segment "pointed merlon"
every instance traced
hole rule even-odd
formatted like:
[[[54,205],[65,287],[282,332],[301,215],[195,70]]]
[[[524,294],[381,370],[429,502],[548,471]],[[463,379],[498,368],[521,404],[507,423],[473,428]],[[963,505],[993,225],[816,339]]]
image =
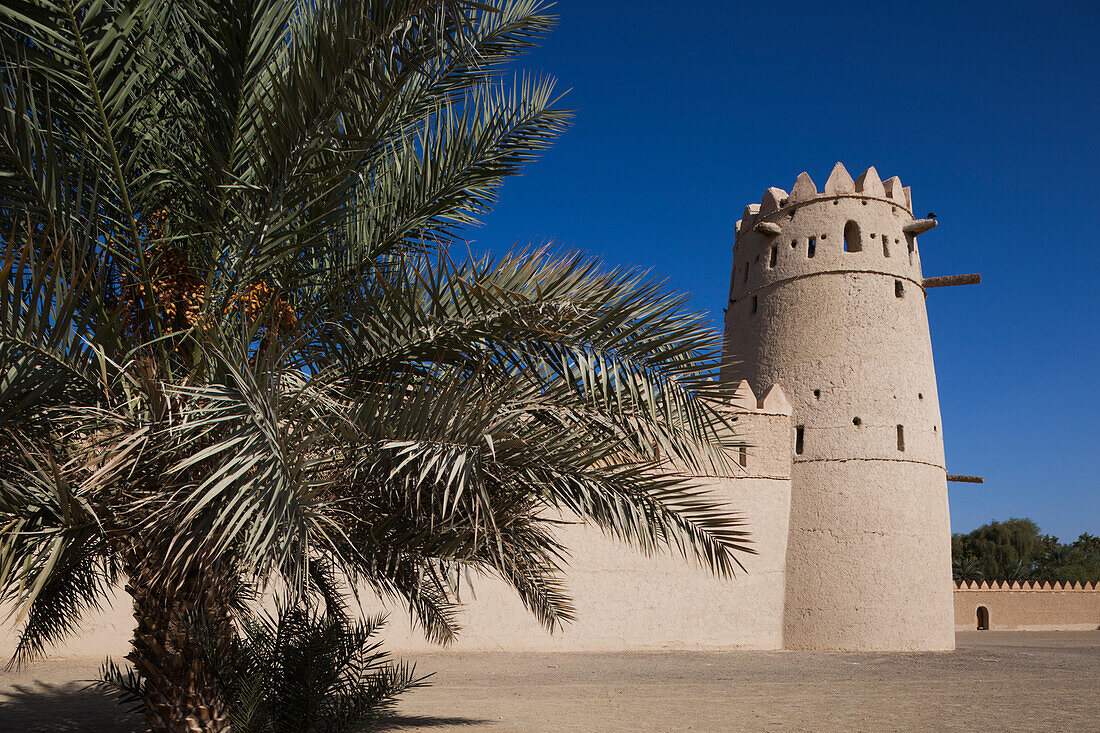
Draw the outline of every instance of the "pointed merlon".
[[[892,199],[899,204],[906,205],[905,197],[901,180],[897,175],[884,182],[884,189],[887,197]]]
[[[789,196],[789,203],[793,204],[809,200],[817,196],[818,193],[816,185],[807,172],[802,172],[798,176]]]
[[[857,193],[862,193],[866,195],[880,198],[884,198],[886,194],[884,186],[874,166],[870,166],[855,182],[855,189]]]
[[[777,384],[773,384],[759,401],[758,406],[762,411],[775,414],[788,415],[792,415],[792,408],[781,387]]]
[[[919,235],[931,230],[937,226],[937,221],[934,219],[917,219],[907,224],[903,225],[902,229],[905,234]]]
[[[732,402],[733,406],[746,410],[757,410],[757,400],[753,391],[747,380],[741,380],[736,389]]]
[[[754,231],[769,237],[774,237],[781,233],[781,227],[777,224],[773,222],[758,222],[753,229]]]
[[[788,197],[786,192],[781,189],[774,187],[767,189],[762,199],[759,215],[764,216],[780,209]]]
[[[825,195],[837,195],[854,193],[855,189],[853,180],[848,172],[841,162],[837,162],[826,183],[824,189]]]
[[[758,204],[751,204],[745,207],[741,220],[742,222],[742,230],[750,229],[755,222],[760,208]]]

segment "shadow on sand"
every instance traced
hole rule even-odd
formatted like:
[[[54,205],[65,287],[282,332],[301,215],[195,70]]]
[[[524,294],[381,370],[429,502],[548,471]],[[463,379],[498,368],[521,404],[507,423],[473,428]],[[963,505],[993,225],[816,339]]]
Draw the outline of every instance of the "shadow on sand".
[[[492,722],[485,719],[458,717],[443,717],[395,714],[381,718],[363,729],[372,733],[384,733],[385,731],[441,729],[458,728],[486,724]]]
[[[102,692],[89,688],[87,682],[75,682],[52,684],[37,680],[29,683],[6,686],[0,693],[0,730],[22,733],[46,733],[82,731],[104,731],[124,733],[138,732],[143,726],[140,713],[133,713]]]
[[[19,733],[70,733],[74,732],[135,733],[141,730],[143,721],[140,712],[131,712],[127,706],[118,704],[110,696],[91,688],[84,681],[55,684],[36,680],[30,683],[7,686],[0,693],[0,731]],[[471,718],[425,716],[392,714],[368,724],[363,730],[373,733],[460,728],[486,723],[490,721]]]

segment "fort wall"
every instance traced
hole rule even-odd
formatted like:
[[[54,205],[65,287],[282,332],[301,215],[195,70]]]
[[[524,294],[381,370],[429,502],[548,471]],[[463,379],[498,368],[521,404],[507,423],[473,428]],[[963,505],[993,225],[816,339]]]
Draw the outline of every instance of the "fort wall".
[[[982,628],[997,630],[1050,631],[1056,630],[1075,631],[1100,629],[1100,584],[1065,583],[995,582],[991,584],[987,582],[955,582],[954,596],[955,629],[959,631]]]
[[[459,651],[611,651],[677,649],[778,649],[782,647],[785,562],[790,498],[790,406],[778,386],[758,399],[746,383],[740,387],[731,409],[736,437],[748,443],[743,455],[743,465],[733,478],[697,478],[692,480],[711,489],[746,521],[758,554],[741,557],[745,569],[731,579],[720,578],[677,555],[644,556],[640,551],[603,535],[600,530],[574,522],[563,526],[558,535],[572,555],[565,579],[576,608],[576,621],[552,634],[538,624],[507,585],[495,578],[475,578],[472,589],[464,585],[459,619],[463,629],[452,649]],[[133,626],[129,598],[120,591],[105,611],[89,614],[80,633],[49,653],[52,658],[120,658],[127,653]],[[388,648],[397,654],[440,649],[413,626],[405,608],[391,607],[385,637]],[[0,656],[9,659],[15,647],[15,634],[9,625],[0,630]],[[383,610],[376,604],[366,611]]]
[[[647,556],[591,527],[578,524],[565,527],[558,535],[573,555],[565,579],[576,606],[576,621],[549,635],[521,605],[514,592],[498,580],[485,578],[475,581],[476,598],[468,597],[459,620],[464,628],[453,648],[459,651],[615,651],[675,649],[708,650],[731,649],[781,649],[785,562],[790,495],[789,404],[777,386],[758,399],[746,383],[741,385],[733,409],[737,437],[750,443],[743,456],[744,469],[732,478],[694,480],[717,494],[745,519],[758,555],[741,557],[745,570],[731,579],[721,579],[677,555]],[[433,648],[417,631],[410,629],[407,617],[394,608],[388,641],[396,651],[418,651]]]
[[[1099,592],[1094,589],[956,588],[952,605],[950,531],[942,426],[925,302],[926,288],[937,284],[923,279],[916,237],[936,225],[933,219],[914,219],[911,191],[896,177],[883,182],[873,167],[854,180],[838,162],[821,192],[804,172],[789,193],[772,187],[737,222],[726,324],[726,355],[739,363],[723,371],[722,380],[741,380],[731,408],[738,435],[750,445],[738,456],[742,471],[730,478],[691,478],[724,499],[747,523],[758,554],[742,558],[745,570],[732,579],[718,578],[678,556],[649,557],[565,515],[558,538],[571,553],[564,580],[574,600],[577,620],[551,635],[541,627],[504,582],[480,577],[463,590],[458,651],[609,651],[683,649],[949,650],[954,646],[953,628],[972,628],[979,606],[987,610],[992,628],[1096,628]],[[61,657],[120,657],[126,653],[133,622],[128,598],[120,593],[109,608],[86,619],[84,631],[52,654]],[[397,653],[433,649],[401,608],[392,608],[387,640]],[[0,655],[11,653],[16,639],[10,632],[0,634]]]

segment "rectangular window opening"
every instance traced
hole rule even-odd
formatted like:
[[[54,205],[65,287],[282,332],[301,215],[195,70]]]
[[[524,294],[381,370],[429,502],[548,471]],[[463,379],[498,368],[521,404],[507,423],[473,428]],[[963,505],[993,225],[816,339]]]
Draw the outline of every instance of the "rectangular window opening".
[[[897,449],[900,453],[905,451],[905,446],[904,429],[903,425],[896,425],[897,435]]]
[[[770,267],[775,267],[777,263],[777,247],[772,245],[770,255]]]
[[[796,438],[795,453],[800,455],[803,453],[804,445],[804,426],[800,425],[796,427]]]
[[[815,256],[816,244],[816,238],[811,236],[808,240],[808,245],[807,254],[808,258],[812,258]]]
[[[742,467],[747,467],[747,446],[739,446],[739,465]]]
[[[758,296],[753,295],[751,302],[751,313],[754,314],[758,311]]]
[[[902,280],[895,280],[895,296],[898,298],[904,298],[904,286]]]
[[[845,226],[843,234],[844,248],[844,252],[858,252],[862,250],[862,245],[860,232],[858,224],[854,221],[848,221]]]
[[[890,258],[889,240],[885,233],[882,237],[882,244],[884,257]]]

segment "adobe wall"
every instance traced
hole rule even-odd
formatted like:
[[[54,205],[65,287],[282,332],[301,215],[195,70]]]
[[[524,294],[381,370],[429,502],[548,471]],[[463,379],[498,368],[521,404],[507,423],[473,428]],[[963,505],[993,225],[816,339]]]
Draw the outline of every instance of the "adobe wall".
[[[80,631],[72,636],[64,643],[49,650],[46,656],[51,659],[93,659],[102,660],[108,656],[117,661],[122,659],[130,650],[130,639],[135,625],[129,596],[119,589],[101,611],[89,613],[80,627]],[[22,622],[13,624],[10,620],[5,621],[9,610],[8,606],[0,606],[0,664],[5,664],[12,658],[17,642],[16,631]]]
[[[708,486],[746,519],[758,554],[741,558],[746,570],[724,581],[678,556],[648,557],[592,528],[575,524],[561,532],[562,542],[572,550],[573,560],[565,579],[576,606],[578,620],[550,636],[521,605],[514,593],[498,580],[477,580],[476,599],[469,600],[460,620],[465,628],[453,648],[458,651],[610,651],[680,649],[781,649],[784,593],[784,568],[790,495],[789,406],[778,388],[758,402],[746,383],[738,396],[737,435],[754,445],[747,449],[744,473],[731,479],[697,481]],[[396,651],[418,651],[434,648],[408,626],[407,617],[394,611],[388,639]]]
[[[461,620],[464,629],[453,649],[461,651],[541,651],[781,648],[784,593],[784,569],[790,496],[789,404],[777,388],[758,401],[745,384],[734,408],[738,435],[753,445],[746,452],[744,472],[733,479],[696,480],[709,486],[747,520],[758,555],[742,557],[746,570],[730,580],[721,580],[679,556],[646,557],[637,550],[603,536],[599,530],[579,525],[563,527],[561,538],[574,555],[565,580],[575,602],[577,621],[552,636],[545,631],[504,583],[489,578],[475,579],[476,598],[464,586]],[[126,654],[133,623],[128,596],[119,592],[110,609],[89,616],[81,632],[49,655],[54,658],[120,658]],[[440,649],[411,628],[406,611],[392,608],[386,636],[391,651],[408,652]],[[7,660],[14,650],[15,636],[10,626],[0,627],[0,657]]]
[[[1100,584],[1025,583],[955,583],[954,598],[955,626],[956,631],[977,629],[979,607],[987,608],[989,629],[994,630],[1051,631],[1056,630],[1075,631],[1100,629]]]

